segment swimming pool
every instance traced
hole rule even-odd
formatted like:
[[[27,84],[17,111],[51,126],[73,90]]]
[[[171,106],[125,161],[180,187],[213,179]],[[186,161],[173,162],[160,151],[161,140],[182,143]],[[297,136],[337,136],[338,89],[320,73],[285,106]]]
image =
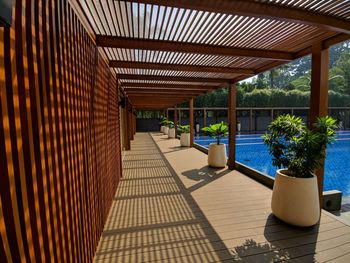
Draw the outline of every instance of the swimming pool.
[[[341,190],[345,199],[350,200],[350,131],[339,131],[336,135],[337,140],[328,146],[325,167],[325,171],[324,190]],[[237,135],[236,140],[236,159],[237,161],[264,173],[271,176],[275,177],[276,168],[272,164],[271,157],[268,152],[268,148],[263,143],[261,136],[263,134],[249,134],[245,135]],[[207,137],[196,137],[195,142],[207,148],[210,143],[214,142],[214,139]],[[222,141],[227,144],[228,140],[227,138]]]

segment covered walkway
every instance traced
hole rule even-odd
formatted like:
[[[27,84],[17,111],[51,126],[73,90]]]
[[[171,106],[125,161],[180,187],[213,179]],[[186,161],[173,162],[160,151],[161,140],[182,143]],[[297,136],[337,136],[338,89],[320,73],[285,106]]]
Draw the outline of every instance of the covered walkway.
[[[225,169],[213,170],[206,166],[206,155],[193,148],[180,148],[178,140],[174,139],[170,140],[158,133],[137,133],[132,144],[132,150],[127,152],[123,161],[124,174],[112,205],[95,258],[96,262],[220,262],[225,261],[258,262],[284,261],[289,258],[299,262],[328,262],[350,262],[350,228],[327,213],[323,213],[320,225],[307,229],[291,227],[274,218],[270,211],[271,190],[238,172]]]

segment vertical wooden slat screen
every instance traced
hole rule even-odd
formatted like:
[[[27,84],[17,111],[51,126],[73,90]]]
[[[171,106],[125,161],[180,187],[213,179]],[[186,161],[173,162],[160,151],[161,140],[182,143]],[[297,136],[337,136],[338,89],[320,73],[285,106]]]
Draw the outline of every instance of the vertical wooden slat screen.
[[[0,28],[0,195],[0,262],[91,262],[121,174],[120,127],[120,116],[118,102],[118,87],[116,79],[101,56],[92,40],[80,22],[67,0],[16,0],[13,12],[13,23],[11,28]]]

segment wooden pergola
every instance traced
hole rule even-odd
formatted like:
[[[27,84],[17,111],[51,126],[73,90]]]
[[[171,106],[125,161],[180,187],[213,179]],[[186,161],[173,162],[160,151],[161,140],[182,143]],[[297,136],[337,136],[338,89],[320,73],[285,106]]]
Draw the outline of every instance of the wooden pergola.
[[[345,0],[292,0],[288,1],[278,0],[193,0],[189,1],[177,0],[160,1],[156,0],[133,1],[129,2],[111,0],[101,1],[79,0],[80,6],[84,12],[94,32],[97,45],[103,49],[110,66],[116,74],[127,99],[129,109],[165,109],[189,101],[191,128],[191,142],[193,146],[193,98],[222,87],[229,87],[229,121],[230,125],[228,166],[233,169],[235,164],[235,136],[236,120],[235,116],[236,100],[235,85],[239,81],[268,70],[306,55],[312,54],[312,71],[310,113],[310,125],[315,122],[316,118],[327,114],[328,102],[328,66],[330,46],[350,39],[350,2]],[[323,189],[323,171],[321,169],[318,173],[320,191]]]

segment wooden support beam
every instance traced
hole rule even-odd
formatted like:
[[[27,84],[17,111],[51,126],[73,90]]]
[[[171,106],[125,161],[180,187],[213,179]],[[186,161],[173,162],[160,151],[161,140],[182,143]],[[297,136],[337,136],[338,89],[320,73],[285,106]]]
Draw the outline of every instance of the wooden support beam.
[[[293,53],[282,51],[278,51],[262,49],[228,47],[212,45],[197,44],[160,40],[140,39],[121,37],[96,35],[96,44],[101,47],[120,48],[150,50],[175,52],[210,55],[227,56],[260,58],[276,60],[289,61],[294,59]],[[190,3],[186,1],[186,5]],[[160,5],[164,5],[164,1],[163,3]]]
[[[140,2],[158,5],[164,5],[172,7],[198,10],[203,11],[221,13],[233,15],[249,16],[254,17],[277,20],[296,23],[309,25],[317,27],[323,30],[332,31],[350,34],[350,24],[347,20],[324,14],[313,12],[303,9],[284,6],[276,4],[266,3],[256,1],[238,0],[221,0],[219,4],[215,1],[191,0],[192,1],[172,0],[167,0],[165,4],[163,0],[140,0],[137,2]]]
[[[124,80],[127,79],[139,80],[160,81],[171,81],[184,82],[205,83],[225,83],[229,81],[228,79],[214,78],[206,78],[188,77],[184,77],[164,76],[144,75],[124,74],[118,74],[118,79]]]
[[[229,85],[228,108],[229,129],[228,144],[228,168],[232,170],[235,169],[235,158],[236,136],[236,87],[236,83],[232,83]]]
[[[124,134],[125,150],[130,150],[131,148],[129,132],[130,128],[130,123],[129,106],[129,102],[127,98],[124,110],[124,118],[125,122],[124,129]]]
[[[177,128],[178,124],[177,113],[177,107],[175,104],[174,109],[174,122],[175,134],[175,138],[177,138]]]
[[[310,110],[309,111],[309,125],[312,129],[317,121],[317,118],[328,115],[328,90],[329,58],[329,49],[323,49],[321,45],[313,46],[312,53],[311,76]],[[322,161],[323,164],[321,168],[317,169],[316,172],[318,183],[320,205],[322,208],[323,196],[324,172],[324,161]]]
[[[109,67],[120,68],[146,69],[155,70],[169,70],[174,71],[197,72],[205,72],[222,73],[235,74],[254,75],[254,69],[239,68],[223,67],[204,66],[196,65],[189,65],[173,64],[142,62],[137,62],[123,61],[113,60],[109,62]]]
[[[207,92],[206,90],[184,90],[166,89],[145,89],[131,88],[125,90],[126,94],[160,94],[158,95],[165,94],[171,94],[184,95],[188,94],[193,95],[193,94],[198,95],[203,94]]]
[[[169,84],[149,83],[140,83],[128,82],[124,82],[121,84],[124,90],[131,88],[152,88],[157,89],[155,88],[174,89],[180,89],[205,90],[213,90],[219,88],[219,86],[215,85],[202,85],[188,84],[184,85],[174,84]]]
[[[193,110],[194,106],[193,106],[194,104],[194,100],[192,99],[190,99],[189,104],[189,118],[190,134],[190,147],[193,147],[194,145],[194,108]]]

